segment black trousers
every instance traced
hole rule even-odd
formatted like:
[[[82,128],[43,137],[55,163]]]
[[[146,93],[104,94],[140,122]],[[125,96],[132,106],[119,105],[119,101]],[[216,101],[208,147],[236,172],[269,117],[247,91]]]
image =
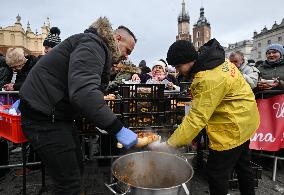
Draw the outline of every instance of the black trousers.
[[[55,186],[53,194],[56,195],[76,195],[80,194],[81,188],[81,181],[83,170],[83,160],[82,153],[80,145],[79,137],[72,121],[56,121],[53,123],[50,121],[39,121],[28,119],[22,116],[21,122],[23,131],[26,136],[30,141],[34,149],[40,157],[45,166],[53,181]]]
[[[0,165],[8,165],[9,163],[8,147],[8,142],[5,140],[1,138],[0,139]],[[7,171],[8,173],[10,169],[0,169],[0,178],[6,175]]]
[[[239,186],[240,191],[242,195],[255,195],[254,186],[254,181],[253,174],[250,162],[250,156],[251,156],[249,148],[249,141],[240,146],[226,151],[216,151],[210,150],[207,163],[208,183],[209,183],[210,195],[228,195],[229,182],[228,181],[231,173],[235,169],[238,176]]]

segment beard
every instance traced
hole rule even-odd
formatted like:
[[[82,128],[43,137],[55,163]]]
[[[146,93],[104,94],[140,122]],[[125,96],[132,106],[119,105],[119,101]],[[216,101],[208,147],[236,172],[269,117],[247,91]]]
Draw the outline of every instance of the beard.
[[[118,51],[117,53],[112,53],[112,63],[114,64],[118,64],[125,59],[123,58],[125,57],[121,56],[121,55]]]

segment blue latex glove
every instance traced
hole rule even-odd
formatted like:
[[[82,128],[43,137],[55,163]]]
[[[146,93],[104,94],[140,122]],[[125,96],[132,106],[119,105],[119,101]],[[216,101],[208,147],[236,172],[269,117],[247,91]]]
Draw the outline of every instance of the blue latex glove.
[[[116,138],[120,144],[121,143],[126,149],[128,149],[135,145],[135,143],[136,145],[138,141],[137,137],[138,138],[137,134],[130,130],[130,129],[124,127],[116,134]]]

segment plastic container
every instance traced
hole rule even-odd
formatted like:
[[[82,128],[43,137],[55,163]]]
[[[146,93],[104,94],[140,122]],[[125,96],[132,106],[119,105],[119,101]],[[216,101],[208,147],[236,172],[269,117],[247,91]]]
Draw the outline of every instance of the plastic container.
[[[155,128],[164,127],[165,121],[164,122],[165,118],[164,113],[134,113],[130,114],[124,114],[122,115],[123,119],[123,122],[125,126],[130,128],[133,129],[142,129],[146,127]]]
[[[164,97],[164,93],[165,85],[161,84],[123,84],[121,85],[120,86],[120,96],[124,99],[163,99]]]
[[[124,114],[127,113],[142,113],[164,112],[165,110],[165,100],[161,99],[162,100],[154,99],[149,99],[145,100],[137,99],[127,99],[122,101],[122,111]]]
[[[28,141],[24,135],[22,131],[20,120],[21,115],[11,115],[7,113],[1,112],[0,113],[0,119],[1,117],[0,124],[0,137],[2,137],[14,143],[23,143]],[[7,106],[5,105],[6,108],[8,108],[11,106]]]
[[[122,103],[121,99],[115,99],[113,100],[105,100],[106,103],[110,108],[113,112],[113,113],[117,114],[121,114],[122,104]]]

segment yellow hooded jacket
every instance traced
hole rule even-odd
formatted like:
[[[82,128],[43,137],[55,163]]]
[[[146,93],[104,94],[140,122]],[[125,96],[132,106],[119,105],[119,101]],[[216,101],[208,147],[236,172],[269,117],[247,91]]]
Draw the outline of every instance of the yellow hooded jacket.
[[[190,144],[192,141],[205,126],[209,140],[209,146],[212,150],[221,151],[228,150],[240,146],[252,137],[259,125],[260,120],[257,106],[253,92],[235,65],[226,60],[224,63],[212,69],[199,72],[195,75],[191,88],[192,98],[192,107],[190,113],[187,115],[182,123],[175,131],[168,141],[168,144],[172,146],[177,147]]]

